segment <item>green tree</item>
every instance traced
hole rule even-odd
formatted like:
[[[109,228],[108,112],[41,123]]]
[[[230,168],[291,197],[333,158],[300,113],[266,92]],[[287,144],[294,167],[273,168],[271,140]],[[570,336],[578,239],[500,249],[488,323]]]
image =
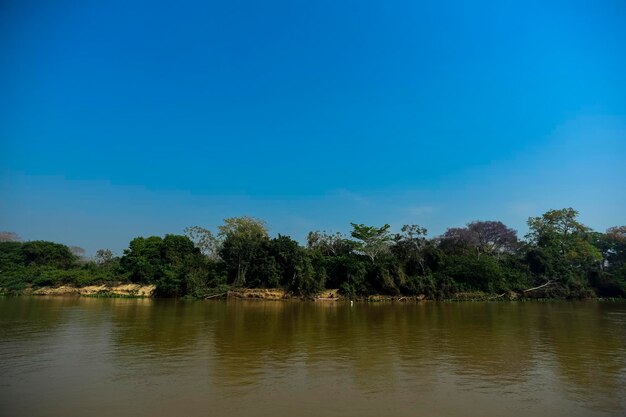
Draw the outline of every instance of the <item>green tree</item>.
[[[191,272],[199,274],[198,268],[202,267],[202,256],[199,249],[195,247],[192,241],[186,236],[168,234],[164,238],[153,236],[146,238],[140,237],[132,240],[120,261],[120,268],[129,275],[130,281],[155,284],[160,295],[171,296],[182,296],[188,292],[188,280]]]
[[[25,261],[24,255],[22,249],[23,244],[21,242],[11,241],[4,241],[0,243],[0,269],[4,270],[24,265]]]
[[[34,265],[49,266],[63,269],[67,269],[71,267],[75,264],[77,259],[71,252],[69,248],[65,245],[57,243],[45,241],[30,241],[22,244],[21,248],[24,259],[26,265]]]
[[[405,271],[408,275],[413,275],[420,274],[427,275],[426,260],[424,254],[424,250],[428,242],[426,236],[428,230],[418,225],[404,225],[401,229],[401,233],[394,236],[394,244],[392,247],[392,252],[397,260],[402,263]]]
[[[386,224],[379,228],[362,224],[351,223],[353,229],[350,235],[357,240],[356,248],[357,252],[367,256],[373,263],[378,255],[388,253],[392,242],[392,237],[389,231],[390,225]]]
[[[246,285],[246,276],[251,266],[252,262],[255,258],[265,242],[269,239],[267,230],[265,224],[260,220],[250,217],[225,218],[223,225],[219,227],[219,237],[224,240],[222,246],[219,252],[226,265],[234,286],[238,287]]]
[[[152,236],[147,238],[142,237],[138,237],[132,240],[129,244],[129,248],[124,250],[124,253],[120,260],[121,269],[127,274],[132,282],[143,283],[153,283],[158,279],[161,263],[161,250],[163,239],[157,236]]]
[[[552,295],[571,297],[591,296],[588,278],[590,273],[599,269],[602,259],[601,252],[593,245],[592,240],[593,235],[591,229],[577,220],[578,212],[571,208],[556,210],[551,210],[538,217],[533,217],[528,219],[529,231],[527,238],[531,246],[526,256],[531,271],[540,277],[555,284],[551,290],[557,292]]]
[[[602,258],[600,251],[592,244],[590,228],[577,221],[578,212],[571,208],[556,210],[551,210],[539,217],[532,217],[528,219],[529,231],[527,237],[531,243],[545,250],[558,261],[572,268],[579,269],[598,265]]]
[[[324,271],[316,271],[307,251],[303,248],[294,240],[287,236],[280,235],[270,241],[272,255],[276,262],[280,276],[280,281],[282,286],[299,295],[311,295],[323,289],[325,280]]]
[[[590,282],[599,295],[611,297],[626,295],[626,226],[618,226],[607,229],[606,233],[592,233],[593,243],[603,256],[600,270],[590,273]]]

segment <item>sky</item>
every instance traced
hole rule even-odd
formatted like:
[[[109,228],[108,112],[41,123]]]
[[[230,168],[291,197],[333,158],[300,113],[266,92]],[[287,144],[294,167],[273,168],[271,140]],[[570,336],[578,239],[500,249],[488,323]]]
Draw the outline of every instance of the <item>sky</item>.
[[[421,224],[433,236],[475,220],[499,220],[525,234],[527,218],[555,208],[575,207],[582,222],[598,230],[626,223],[626,3],[622,0],[421,2],[417,1],[244,1],[240,0],[155,2],[124,0],[3,0],[0,5],[0,230],[16,231],[24,240],[50,240],[83,247],[90,254],[107,247],[120,254],[132,237],[181,233],[186,226],[200,225],[214,230],[226,217],[249,215],[265,220],[272,235],[287,234],[302,242],[310,230],[349,231],[351,222],[379,225],[389,223],[396,231],[404,224]]]

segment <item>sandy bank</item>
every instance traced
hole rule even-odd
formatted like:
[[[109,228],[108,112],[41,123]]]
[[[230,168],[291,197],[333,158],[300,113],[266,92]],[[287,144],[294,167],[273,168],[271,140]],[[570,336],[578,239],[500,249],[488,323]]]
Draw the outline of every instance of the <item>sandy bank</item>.
[[[277,288],[263,289],[253,289],[239,288],[228,291],[225,295],[226,298],[248,299],[271,300],[299,299],[302,298],[282,289]],[[339,290],[335,289],[330,289],[328,290],[324,290],[312,298],[317,301],[335,301],[345,298],[339,294]]]
[[[64,285],[57,287],[42,287],[31,292],[34,295],[68,295],[91,296],[105,296],[110,295],[115,296],[138,297],[153,297],[156,287],[152,285],[126,284],[114,286],[104,285],[96,285],[81,287],[77,287]]]

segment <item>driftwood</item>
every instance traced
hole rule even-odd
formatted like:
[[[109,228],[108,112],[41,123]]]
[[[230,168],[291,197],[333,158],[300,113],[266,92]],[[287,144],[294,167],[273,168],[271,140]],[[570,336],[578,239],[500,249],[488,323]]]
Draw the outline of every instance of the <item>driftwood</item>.
[[[502,293],[502,294],[490,297],[489,296],[489,300],[500,298],[505,296],[506,295],[506,291],[505,293]]]
[[[540,289],[552,284],[554,283],[551,281],[549,281],[539,286],[523,290],[523,293],[525,293]]]
[[[225,293],[216,294],[204,297],[204,299],[208,299],[215,298],[223,296],[227,294],[227,292],[223,292]]]

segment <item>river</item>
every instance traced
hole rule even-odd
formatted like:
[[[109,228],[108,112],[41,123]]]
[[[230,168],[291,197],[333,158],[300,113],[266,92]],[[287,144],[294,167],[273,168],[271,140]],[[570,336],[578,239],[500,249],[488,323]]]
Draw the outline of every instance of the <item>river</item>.
[[[279,301],[200,301],[50,297],[0,297],[0,416],[231,416],[552,416],[626,416],[626,303],[604,301],[568,302],[367,303]]]

